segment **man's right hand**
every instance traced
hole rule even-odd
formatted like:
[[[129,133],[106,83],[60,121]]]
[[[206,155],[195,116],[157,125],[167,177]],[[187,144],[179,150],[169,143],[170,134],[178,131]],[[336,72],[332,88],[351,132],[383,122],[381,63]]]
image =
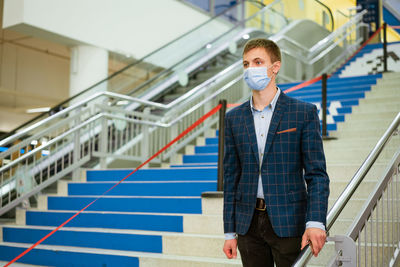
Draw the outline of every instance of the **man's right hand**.
[[[224,247],[223,246],[223,251],[227,257],[228,259],[232,259],[232,258],[236,259],[237,257],[237,239],[232,239],[228,240],[225,240]]]

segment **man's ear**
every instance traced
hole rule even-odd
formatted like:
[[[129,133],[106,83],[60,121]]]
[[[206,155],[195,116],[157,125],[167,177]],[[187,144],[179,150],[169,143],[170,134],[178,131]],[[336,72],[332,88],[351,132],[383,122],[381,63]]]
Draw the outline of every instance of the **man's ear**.
[[[277,61],[273,63],[273,65],[272,69],[274,74],[276,75],[279,71],[281,67],[281,62],[279,61]]]

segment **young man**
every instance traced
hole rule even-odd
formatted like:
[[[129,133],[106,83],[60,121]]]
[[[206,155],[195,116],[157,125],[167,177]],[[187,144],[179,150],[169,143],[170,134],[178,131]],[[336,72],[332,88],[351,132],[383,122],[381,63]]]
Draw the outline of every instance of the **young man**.
[[[253,39],[246,43],[243,54],[244,80],[252,90],[251,99],[227,113],[225,124],[224,187],[224,218],[225,242],[223,250],[228,258],[236,258],[238,246],[244,266],[275,266],[291,266],[302,249],[309,243],[314,256],[318,255],[326,240],[325,226],[329,191],[329,179],[327,174],[320,129],[320,123],[315,105],[303,102],[287,96],[276,86],[275,78],[281,66],[281,56],[279,47],[272,41],[264,39]]]

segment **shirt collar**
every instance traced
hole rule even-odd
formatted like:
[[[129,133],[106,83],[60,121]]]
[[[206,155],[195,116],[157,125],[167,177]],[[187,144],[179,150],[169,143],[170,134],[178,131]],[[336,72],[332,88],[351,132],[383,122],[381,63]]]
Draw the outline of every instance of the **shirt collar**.
[[[271,102],[266,108],[270,107],[272,112],[274,111],[277,101],[281,92],[280,88],[278,87],[277,86],[277,91],[274,97]],[[255,113],[253,112],[258,110],[254,108],[253,103],[253,95],[251,95],[250,100],[250,105],[252,113],[254,114]]]

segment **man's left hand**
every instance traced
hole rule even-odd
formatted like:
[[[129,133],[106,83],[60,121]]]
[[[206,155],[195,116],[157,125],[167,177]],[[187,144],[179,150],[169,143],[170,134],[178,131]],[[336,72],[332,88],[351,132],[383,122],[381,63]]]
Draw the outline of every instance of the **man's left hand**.
[[[317,257],[319,253],[323,247],[326,241],[326,232],[321,229],[317,228],[307,228],[304,233],[302,237],[301,250],[308,244],[310,244],[310,247],[314,256]]]

